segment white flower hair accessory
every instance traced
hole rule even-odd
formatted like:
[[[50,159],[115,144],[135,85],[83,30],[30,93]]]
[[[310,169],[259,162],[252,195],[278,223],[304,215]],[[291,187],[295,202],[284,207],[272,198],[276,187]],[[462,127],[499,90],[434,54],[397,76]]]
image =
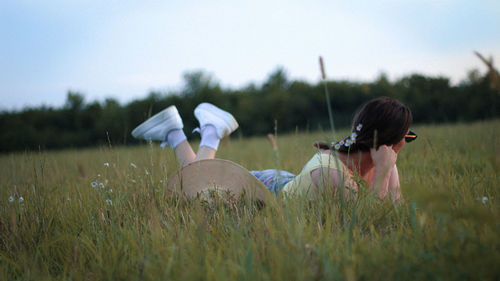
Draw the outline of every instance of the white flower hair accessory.
[[[330,145],[332,145],[334,149],[339,150],[343,144],[346,147],[350,147],[351,145],[356,143],[356,139],[358,135],[359,134],[355,132],[351,132],[353,133],[347,138],[336,143],[331,142],[333,143]],[[356,126],[356,131],[360,131],[363,125],[361,123]]]
[[[347,139],[346,141],[345,139],[345,144],[343,144],[347,147],[349,147],[350,146],[352,142],[351,143],[351,139]]]

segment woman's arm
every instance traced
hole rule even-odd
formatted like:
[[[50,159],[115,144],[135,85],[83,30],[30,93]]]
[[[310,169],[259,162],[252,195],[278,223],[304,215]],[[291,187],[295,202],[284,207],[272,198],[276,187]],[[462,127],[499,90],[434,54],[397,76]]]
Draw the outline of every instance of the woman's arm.
[[[326,186],[333,187],[335,190],[341,186],[341,178],[343,178],[344,196],[348,197],[352,189],[355,193],[358,189],[358,186],[352,179],[349,175],[344,174],[338,170],[334,169],[326,168],[319,168],[311,171],[311,178],[316,187],[320,188]]]
[[[375,167],[375,172],[373,180],[370,185],[370,189],[378,193],[379,198],[385,198],[389,190],[391,179],[394,169],[397,158],[397,153],[393,150],[391,146],[383,145],[376,150],[374,149],[369,150]],[[399,177],[397,176],[397,182],[399,183]],[[393,178],[394,182],[396,182],[396,178]],[[396,176],[397,174],[397,169],[396,171]]]
[[[400,200],[401,196],[400,184],[398,171],[397,166],[398,165],[394,165],[393,170],[392,168],[389,182],[389,188],[388,188],[391,194],[392,198],[397,201]]]

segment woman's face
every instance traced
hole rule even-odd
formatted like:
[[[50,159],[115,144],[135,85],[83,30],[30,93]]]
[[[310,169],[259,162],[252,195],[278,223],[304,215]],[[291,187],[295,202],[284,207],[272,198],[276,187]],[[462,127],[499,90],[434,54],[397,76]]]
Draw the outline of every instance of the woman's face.
[[[392,148],[393,148],[393,149],[397,154],[402,149],[405,144],[405,138],[402,138],[398,143],[394,144]]]
[[[406,142],[405,139],[405,137],[403,137],[398,143],[394,144],[392,148],[393,148],[393,149],[397,154],[402,149]],[[408,130],[407,134],[411,131],[409,130]]]

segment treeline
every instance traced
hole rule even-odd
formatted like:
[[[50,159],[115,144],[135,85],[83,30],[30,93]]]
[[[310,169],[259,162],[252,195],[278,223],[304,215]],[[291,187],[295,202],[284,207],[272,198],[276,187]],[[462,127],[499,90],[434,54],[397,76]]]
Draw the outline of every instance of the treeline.
[[[82,94],[68,91],[66,104],[61,108],[43,106],[34,108],[26,108],[20,111],[0,111],[0,152],[92,146],[105,144],[118,145],[139,143],[129,135],[131,130],[150,116],[175,103],[184,121],[186,134],[198,125],[191,111],[201,102],[210,102],[233,113],[240,125],[239,134],[246,136],[267,134],[273,132],[276,120],[279,133],[301,130],[329,129],[328,114],[323,83],[313,84],[302,81],[290,81],[283,68],[277,68],[262,85],[251,84],[240,89],[224,89],[205,72],[191,72],[184,75],[184,88],[176,92],[152,92],[145,98],[122,105],[114,99],[107,99],[102,102],[86,102]],[[448,77],[429,77],[415,74],[404,77],[391,83],[384,74],[371,83],[366,83],[343,81],[328,81],[327,87],[331,97],[335,123],[338,128],[348,126],[355,110],[364,102],[377,96],[390,96],[400,100],[412,108],[415,123],[432,123],[466,121],[499,117],[499,92],[490,88],[487,75],[482,76],[476,71],[470,73],[467,80],[456,86],[451,86]]]

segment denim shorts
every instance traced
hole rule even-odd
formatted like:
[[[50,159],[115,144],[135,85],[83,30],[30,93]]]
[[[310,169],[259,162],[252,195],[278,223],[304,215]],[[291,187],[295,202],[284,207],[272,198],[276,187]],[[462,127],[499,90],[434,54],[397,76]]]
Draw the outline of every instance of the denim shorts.
[[[269,191],[275,193],[273,194],[278,194],[288,182],[290,182],[296,176],[289,172],[281,170],[271,169],[256,171],[249,171],[253,175],[266,186]]]

